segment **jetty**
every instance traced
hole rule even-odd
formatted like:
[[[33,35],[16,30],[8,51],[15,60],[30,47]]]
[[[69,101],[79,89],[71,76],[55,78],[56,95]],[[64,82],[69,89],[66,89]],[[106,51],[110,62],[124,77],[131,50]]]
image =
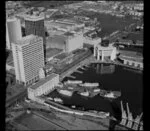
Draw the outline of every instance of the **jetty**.
[[[82,71],[76,70],[77,71],[73,71],[79,73],[84,73]]]
[[[67,77],[75,79],[77,77],[70,75],[67,76]]]

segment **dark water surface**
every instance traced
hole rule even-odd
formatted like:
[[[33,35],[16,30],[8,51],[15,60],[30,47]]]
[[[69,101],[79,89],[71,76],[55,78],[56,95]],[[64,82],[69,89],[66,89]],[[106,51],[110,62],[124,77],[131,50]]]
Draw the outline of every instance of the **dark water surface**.
[[[75,80],[81,80],[84,82],[99,82],[100,84],[100,88],[104,89],[109,90],[121,91],[122,95],[121,97],[115,100],[111,101],[105,99],[98,95],[92,98],[87,98],[75,93],[73,95],[71,98],[60,95],[56,90],[49,94],[53,97],[59,97],[63,99],[65,105],[69,106],[74,105],[84,107],[85,110],[95,110],[108,111],[113,115],[121,115],[120,108],[120,103],[121,99],[123,101],[124,109],[126,109],[126,102],[128,102],[131,113],[132,111],[133,117],[134,117],[142,112],[142,99],[143,89],[142,91],[143,86],[142,81],[143,83],[142,76],[143,74],[137,71],[129,70],[124,67],[114,65],[106,64],[92,64],[88,67],[85,68],[88,69],[84,71],[81,69],[77,69],[84,72],[82,73],[74,73],[71,75],[76,76]],[[67,77],[63,80],[65,81],[69,79],[72,80],[72,78],[67,78]]]

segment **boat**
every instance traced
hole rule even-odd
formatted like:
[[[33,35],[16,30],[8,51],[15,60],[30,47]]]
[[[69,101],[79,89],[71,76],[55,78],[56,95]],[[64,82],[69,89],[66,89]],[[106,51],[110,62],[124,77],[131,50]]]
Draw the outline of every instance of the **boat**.
[[[108,92],[110,93],[107,93],[103,96],[106,98],[113,98],[113,99],[117,98],[114,94],[113,92]]]
[[[121,95],[121,91],[110,91],[113,92],[114,96],[116,97],[120,97]]]
[[[72,96],[73,92],[68,90],[59,90],[58,92],[63,95],[68,96]]]
[[[63,87],[63,83],[58,83],[58,85],[57,86],[61,88]]]
[[[46,98],[49,100],[53,100],[54,99],[50,97]]]
[[[76,108],[76,106],[74,105],[72,105],[71,108]]]
[[[66,84],[81,84],[83,82],[79,80],[69,80],[64,83]]]
[[[97,88],[92,91],[94,92],[100,92],[100,90],[101,89]]]
[[[87,112],[93,113],[103,118],[109,117],[110,115],[110,113],[109,112],[105,112],[101,111],[100,112],[95,110],[90,110]]]
[[[68,87],[68,89],[73,90],[75,88],[71,87]]]
[[[94,87],[98,87],[99,85],[99,83],[82,83],[84,84],[79,84],[80,86],[85,87],[89,87],[93,88]]]
[[[59,103],[63,103],[63,100],[59,98],[54,98],[54,101]]]
[[[87,91],[85,92],[78,93],[81,95],[84,96],[89,96],[89,92]]]
[[[103,118],[109,117],[110,115],[110,113],[108,112],[101,112],[103,111],[97,113],[99,117],[100,116]]]
[[[105,94],[107,94],[107,92],[108,91],[104,90],[101,89],[99,93],[100,96],[104,97]]]

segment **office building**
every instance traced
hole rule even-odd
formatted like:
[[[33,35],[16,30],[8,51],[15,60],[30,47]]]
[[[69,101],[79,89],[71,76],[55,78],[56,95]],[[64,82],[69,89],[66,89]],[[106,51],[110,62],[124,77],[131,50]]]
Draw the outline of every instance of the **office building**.
[[[30,15],[29,14],[24,17],[25,21],[25,34],[28,35],[33,34],[39,36],[41,36],[43,38],[43,42],[45,45],[45,35],[44,20],[44,15],[37,14],[35,15],[36,14]]]
[[[21,39],[22,37],[21,24],[19,19],[15,18],[11,19],[7,19],[6,22],[6,47],[7,49],[11,49],[11,44],[12,42],[16,42],[16,41]]]
[[[51,37],[48,38],[46,46],[48,47],[46,48],[55,48],[63,50],[65,52],[72,52],[74,50],[78,49],[83,48],[83,35],[82,33],[80,34],[67,32],[62,35],[55,35]]]
[[[24,83],[22,84],[27,85],[33,83],[39,79],[39,70],[44,67],[44,56],[43,45],[43,41],[42,37],[40,37],[33,35],[30,35],[26,36],[14,43],[12,43],[12,47],[14,63],[16,77],[16,81],[19,83]]]
[[[32,100],[35,100],[36,102],[36,97],[38,97],[45,94],[45,95],[49,93],[53,90],[55,89],[55,87],[59,82],[59,75],[54,73],[51,74],[47,77],[46,78],[39,81],[35,84],[28,88],[28,98]]]

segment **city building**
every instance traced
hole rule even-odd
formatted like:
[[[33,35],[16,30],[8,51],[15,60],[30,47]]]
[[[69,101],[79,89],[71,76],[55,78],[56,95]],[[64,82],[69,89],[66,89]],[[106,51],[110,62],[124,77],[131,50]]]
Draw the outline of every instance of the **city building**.
[[[100,44],[96,44],[98,45],[94,45],[94,56],[95,56],[97,60],[99,60],[103,61],[107,59],[112,60],[116,59],[117,51],[116,47],[114,47],[114,46],[110,44],[107,46],[103,46]]]
[[[43,41],[42,37],[40,37],[33,35],[29,35],[22,38],[23,39],[16,41],[18,42],[12,43],[12,45],[13,57],[15,70],[16,78],[16,82],[21,83],[23,83],[25,86],[34,82],[39,79],[39,69],[44,67],[44,56],[43,45]]]
[[[139,53],[132,51],[124,51],[123,50],[119,51],[120,53],[119,57],[123,62],[123,64],[125,64],[135,67],[143,68],[143,55],[140,53]]]
[[[47,45],[46,43],[47,48],[56,48],[61,49],[65,52],[70,52],[77,49],[82,48],[83,48],[83,35],[81,32],[80,34],[76,33],[67,32],[62,35],[55,35],[48,38]]]
[[[33,34],[39,36],[40,36],[44,39],[43,40],[44,45],[46,41],[45,36],[44,20],[44,15],[36,13],[37,14],[31,14],[33,15],[29,14],[25,15],[24,20],[25,18],[25,34],[28,35]]]
[[[36,97],[37,97],[48,94],[50,92],[55,89],[55,87],[59,82],[59,76],[60,75],[53,73],[51,74],[47,77],[46,78],[39,81],[33,85],[31,85],[28,89],[28,98],[32,100],[36,101]]]
[[[7,49],[11,49],[11,44],[12,42],[16,42],[16,41],[21,39],[22,37],[21,25],[20,20],[16,18],[11,18],[13,19],[7,19],[6,22],[6,47]]]

